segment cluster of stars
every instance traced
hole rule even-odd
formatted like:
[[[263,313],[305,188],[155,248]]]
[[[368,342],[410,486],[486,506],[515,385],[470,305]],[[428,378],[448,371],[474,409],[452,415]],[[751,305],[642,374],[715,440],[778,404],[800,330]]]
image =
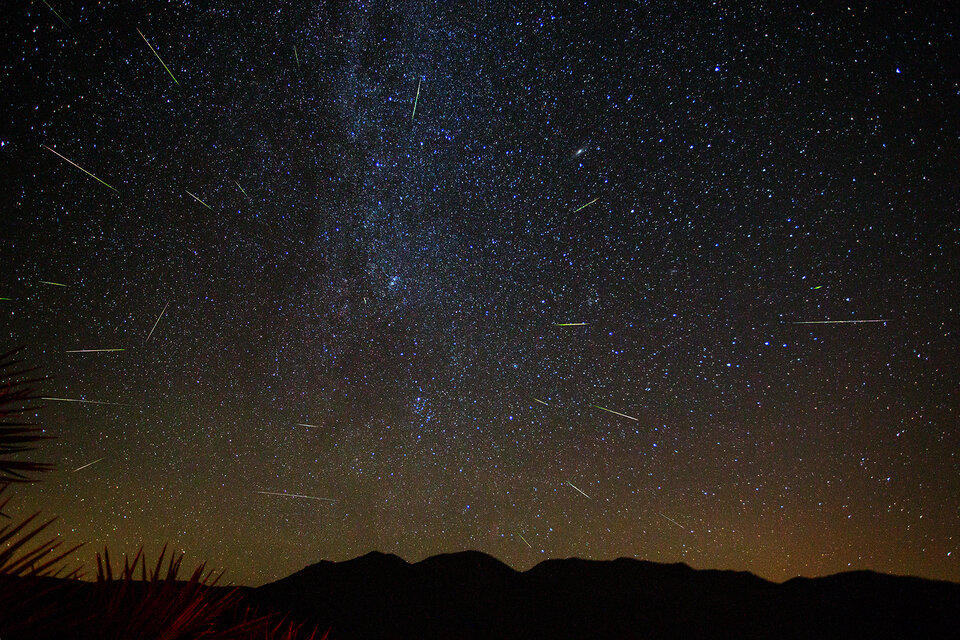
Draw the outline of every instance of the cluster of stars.
[[[214,3],[133,9],[110,2],[67,9],[54,2],[22,7],[5,28],[20,54],[2,66],[12,127],[0,143],[6,234],[0,322],[5,341],[26,346],[47,375],[39,418],[57,438],[42,451],[63,470],[20,492],[26,507],[59,513],[63,533],[124,550],[171,542],[250,584],[278,578],[322,558],[344,560],[375,549],[415,559],[473,547],[523,569],[546,557],[637,557],[704,568],[743,569],[774,579],[859,568],[958,579],[956,382],[957,226],[945,213],[955,210],[958,97],[943,72],[951,29],[934,14],[838,8],[807,14],[713,5],[682,16],[666,5],[556,7],[377,2],[272,8]]]

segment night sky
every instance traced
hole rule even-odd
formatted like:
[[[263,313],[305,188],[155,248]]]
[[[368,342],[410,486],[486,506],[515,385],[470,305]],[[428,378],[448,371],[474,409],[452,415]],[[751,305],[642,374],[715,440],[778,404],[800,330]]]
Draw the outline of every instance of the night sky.
[[[47,374],[39,418],[52,436],[32,457],[58,464],[39,484],[14,488],[10,514],[51,513],[66,541],[90,543],[75,558],[89,563],[95,549],[156,552],[164,542],[226,572],[225,581],[260,585],[323,559],[344,560],[378,549],[415,561],[437,553],[477,548],[523,570],[547,558],[638,558],[752,572],[775,581],[860,568],[960,581],[960,223],[960,63],[955,14],[904,6],[784,8],[778,3],[585,2],[567,6],[520,2],[234,2],[100,3],[52,0],[14,3],[4,10],[0,150],[0,338]]]

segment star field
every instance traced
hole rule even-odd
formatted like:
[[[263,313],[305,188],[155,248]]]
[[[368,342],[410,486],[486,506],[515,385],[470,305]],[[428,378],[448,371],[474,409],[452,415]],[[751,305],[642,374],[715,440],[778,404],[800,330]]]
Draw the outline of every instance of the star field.
[[[53,436],[34,456],[59,465],[38,484],[16,489],[18,510],[57,513],[59,534],[119,553],[169,543],[247,585],[277,579],[320,559],[345,560],[375,549],[415,560],[440,552],[478,548],[522,570],[550,557],[631,558],[749,571],[774,580],[860,568],[960,581],[960,430],[958,426],[958,133],[957,23],[945,10],[648,3],[451,3],[447,2],[171,3],[154,7],[50,1],[12,7],[4,31],[0,201],[2,209],[0,336],[50,376],[40,395],[116,404],[45,401],[37,416]]]

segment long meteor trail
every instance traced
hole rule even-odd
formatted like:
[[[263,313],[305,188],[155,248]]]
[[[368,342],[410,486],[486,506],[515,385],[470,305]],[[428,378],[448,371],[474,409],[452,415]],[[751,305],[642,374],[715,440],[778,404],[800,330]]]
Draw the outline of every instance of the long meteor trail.
[[[890,319],[867,319],[865,320],[830,320],[808,321],[796,321],[789,323],[792,324],[802,325],[809,324],[848,324],[871,323],[883,323],[890,322]]]
[[[639,421],[638,418],[604,407],[597,405],[590,404],[590,406],[613,414],[636,421]]]
[[[658,512],[658,516],[659,515],[675,525],[686,531],[686,528],[682,525],[676,521],[663,514]],[[693,533],[692,529],[690,532]]]
[[[62,16],[51,6],[47,0],[43,0],[44,4],[50,9],[63,24],[69,28],[71,27]]]
[[[145,342],[149,341],[149,340],[153,333],[160,320],[163,316],[168,306],[170,305],[168,301],[165,306],[161,312],[147,336]]]
[[[314,500],[331,502],[331,503],[336,501],[328,498],[311,496],[299,494],[292,494],[276,492],[256,491],[256,493],[266,495],[278,496],[295,498],[304,499],[310,499]]]
[[[574,210],[574,212],[577,212],[596,202],[600,198],[596,198]]]
[[[49,281],[37,281],[41,283],[49,285],[63,287],[67,287],[67,285],[61,283]]]
[[[189,195],[208,209],[212,211],[213,211],[212,207],[211,207],[201,199],[199,197],[192,193],[188,190],[185,191]]]
[[[527,540],[518,532],[517,533],[517,534],[520,538],[528,547],[532,549],[533,548]]]
[[[42,147],[50,151],[68,163],[99,182],[118,193],[120,192],[116,188],[102,180],[93,174],[48,146],[44,144],[41,144]]]
[[[68,350],[64,351],[64,353],[88,353],[111,352],[116,352],[125,351],[125,348],[105,348],[101,349],[90,349]]]
[[[319,429],[324,428],[321,426],[313,425],[305,423],[295,423],[297,427],[298,426],[299,426],[311,429]]]
[[[581,490],[570,482],[566,480],[566,484],[567,484],[583,495],[588,499],[592,499],[588,495]]]
[[[418,100],[422,78],[418,80],[418,85],[416,93],[415,100],[411,117],[412,121],[415,117]]]
[[[554,323],[554,326],[561,327],[587,326],[588,323],[584,322],[573,322],[571,323]]]
[[[78,399],[51,397],[41,397],[40,400],[50,401],[67,402],[101,405],[124,406],[128,406],[121,403],[98,401],[93,401]]]
[[[86,468],[95,464],[106,458],[102,457],[101,458],[94,461],[81,466],[73,470],[73,472],[76,472]]]
[[[137,31],[141,36],[150,49],[161,63],[166,71],[179,87],[179,83],[165,63],[160,57],[159,55],[152,45],[151,45],[142,32],[137,28]]]

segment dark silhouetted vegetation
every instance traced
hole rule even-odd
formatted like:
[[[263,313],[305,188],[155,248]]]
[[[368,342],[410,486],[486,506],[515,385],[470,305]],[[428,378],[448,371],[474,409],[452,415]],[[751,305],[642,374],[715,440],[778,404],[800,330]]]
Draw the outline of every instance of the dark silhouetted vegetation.
[[[242,587],[217,587],[219,577],[201,563],[186,580],[179,579],[184,554],[168,554],[165,545],[155,564],[149,567],[142,547],[131,559],[124,555],[122,567],[115,573],[107,549],[96,555],[97,571],[95,582],[84,581],[81,567],[70,569],[65,561],[83,545],[76,544],[63,550],[64,542],[57,537],[47,538],[42,534],[57,518],[42,519],[40,511],[20,520],[4,513],[13,496],[3,495],[14,483],[37,482],[39,474],[55,469],[52,464],[20,458],[49,437],[37,424],[21,418],[38,410],[36,386],[45,379],[33,376],[36,368],[23,367],[16,350],[0,355],[0,513],[6,521],[0,529],[0,639],[49,639],[184,640],[188,639],[233,640],[259,639],[276,640],[318,640],[317,628],[307,628],[273,612],[258,614],[257,609],[245,601]]]

